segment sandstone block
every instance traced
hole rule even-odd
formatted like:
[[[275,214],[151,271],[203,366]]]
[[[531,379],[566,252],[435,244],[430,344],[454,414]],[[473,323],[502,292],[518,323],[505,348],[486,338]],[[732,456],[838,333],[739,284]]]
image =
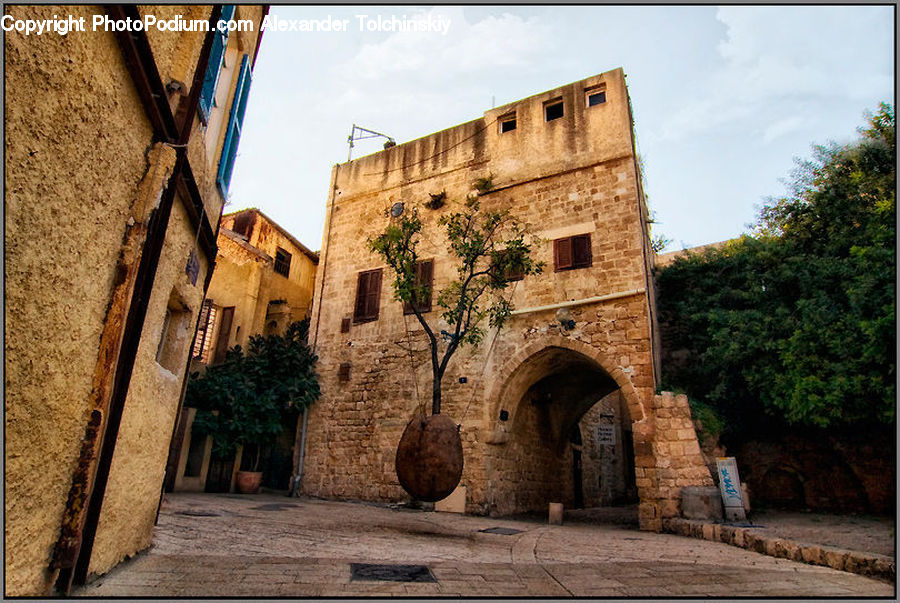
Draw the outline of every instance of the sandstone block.
[[[718,488],[712,486],[708,487],[696,486],[681,487],[681,501],[682,513],[685,518],[692,519],[699,519],[717,521],[721,521],[723,517],[723,513],[720,493]]]
[[[823,565],[823,553],[821,547],[813,545],[802,546],[801,553],[802,560],[807,563],[818,565]]]

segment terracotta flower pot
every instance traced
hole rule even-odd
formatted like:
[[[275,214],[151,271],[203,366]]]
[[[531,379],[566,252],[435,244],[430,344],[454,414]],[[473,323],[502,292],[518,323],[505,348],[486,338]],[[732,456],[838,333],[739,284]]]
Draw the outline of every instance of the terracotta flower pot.
[[[433,502],[446,498],[459,484],[463,468],[463,454],[460,435],[456,424],[445,415],[438,414],[430,416],[417,415],[409,422],[398,445],[395,466],[400,484],[412,497],[420,501]]]
[[[236,485],[238,492],[246,494],[254,494],[259,492],[262,478],[262,472],[238,471],[236,477]]]

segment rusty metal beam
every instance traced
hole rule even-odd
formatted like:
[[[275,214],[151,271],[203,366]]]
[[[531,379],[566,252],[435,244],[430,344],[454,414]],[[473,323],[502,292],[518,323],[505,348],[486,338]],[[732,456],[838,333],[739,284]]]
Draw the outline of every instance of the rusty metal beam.
[[[128,70],[143,104],[148,118],[153,126],[154,134],[164,141],[173,142],[178,141],[178,129],[168,103],[164,85],[155,62],[145,31],[136,32],[122,31],[114,34],[119,45]],[[110,16],[117,21],[124,21],[128,19],[141,21],[139,11],[135,5],[110,5],[105,8]]]

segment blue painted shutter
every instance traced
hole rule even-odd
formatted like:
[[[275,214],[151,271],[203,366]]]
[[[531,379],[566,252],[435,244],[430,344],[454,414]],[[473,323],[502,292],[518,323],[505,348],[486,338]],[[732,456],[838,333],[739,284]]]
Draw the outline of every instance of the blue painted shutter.
[[[245,112],[252,77],[250,68],[249,55],[245,54],[242,60],[239,77],[229,118],[217,176],[217,184],[222,195],[226,197],[229,187],[241,133],[241,127]]]
[[[223,61],[228,37],[228,31],[222,32],[216,30],[216,34],[213,40],[207,69],[201,91],[199,106],[201,118],[204,123],[208,122]],[[232,19],[235,11],[235,5],[224,5],[222,9],[220,20],[227,21]]]

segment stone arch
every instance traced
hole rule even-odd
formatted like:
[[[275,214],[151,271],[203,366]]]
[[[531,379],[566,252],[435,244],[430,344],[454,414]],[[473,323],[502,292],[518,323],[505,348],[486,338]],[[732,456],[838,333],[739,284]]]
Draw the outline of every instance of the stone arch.
[[[489,445],[485,463],[485,474],[489,490],[486,501],[489,514],[500,514],[530,510],[520,508],[520,499],[510,500],[517,496],[518,477],[509,475],[509,470],[527,447],[517,434],[517,420],[523,412],[534,414],[534,409],[522,404],[534,385],[563,371],[571,369],[601,380],[596,393],[604,395],[618,390],[624,400],[623,409],[631,426],[635,473],[639,477],[638,492],[641,507],[639,511],[642,517],[658,518],[657,500],[656,455],[653,444],[652,400],[643,400],[625,371],[611,362],[600,350],[586,343],[558,335],[554,335],[529,343],[502,364],[494,374],[501,376],[489,385],[485,393],[484,418],[487,429],[485,441]],[[660,526],[641,520],[646,529],[659,529]],[[581,399],[579,408],[584,407],[588,395]],[[501,410],[505,410],[506,421],[501,420]],[[545,447],[547,453],[552,454],[552,449]]]
[[[495,380],[487,391],[485,408],[487,424],[496,429],[500,409],[511,410],[504,406],[528,378],[527,372],[528,362],[546,350],[552,348],[560,348],[580,354],[597,364],[609,377],[615,381],[625,399],[630,419],[633,424],[645,422],[648,416],[644,403],[640,398],[627,374],[620,367],[616,366],[598,349],[583,342],[558,335],[553,335],[531,343],[525,346],[505,362],[496,374],[501,375],[510,375],[506,378]],[[510,412],[510,419],[514,421],[516,413]],[[515,400],[514,406],[518,406],[520,400]]]

